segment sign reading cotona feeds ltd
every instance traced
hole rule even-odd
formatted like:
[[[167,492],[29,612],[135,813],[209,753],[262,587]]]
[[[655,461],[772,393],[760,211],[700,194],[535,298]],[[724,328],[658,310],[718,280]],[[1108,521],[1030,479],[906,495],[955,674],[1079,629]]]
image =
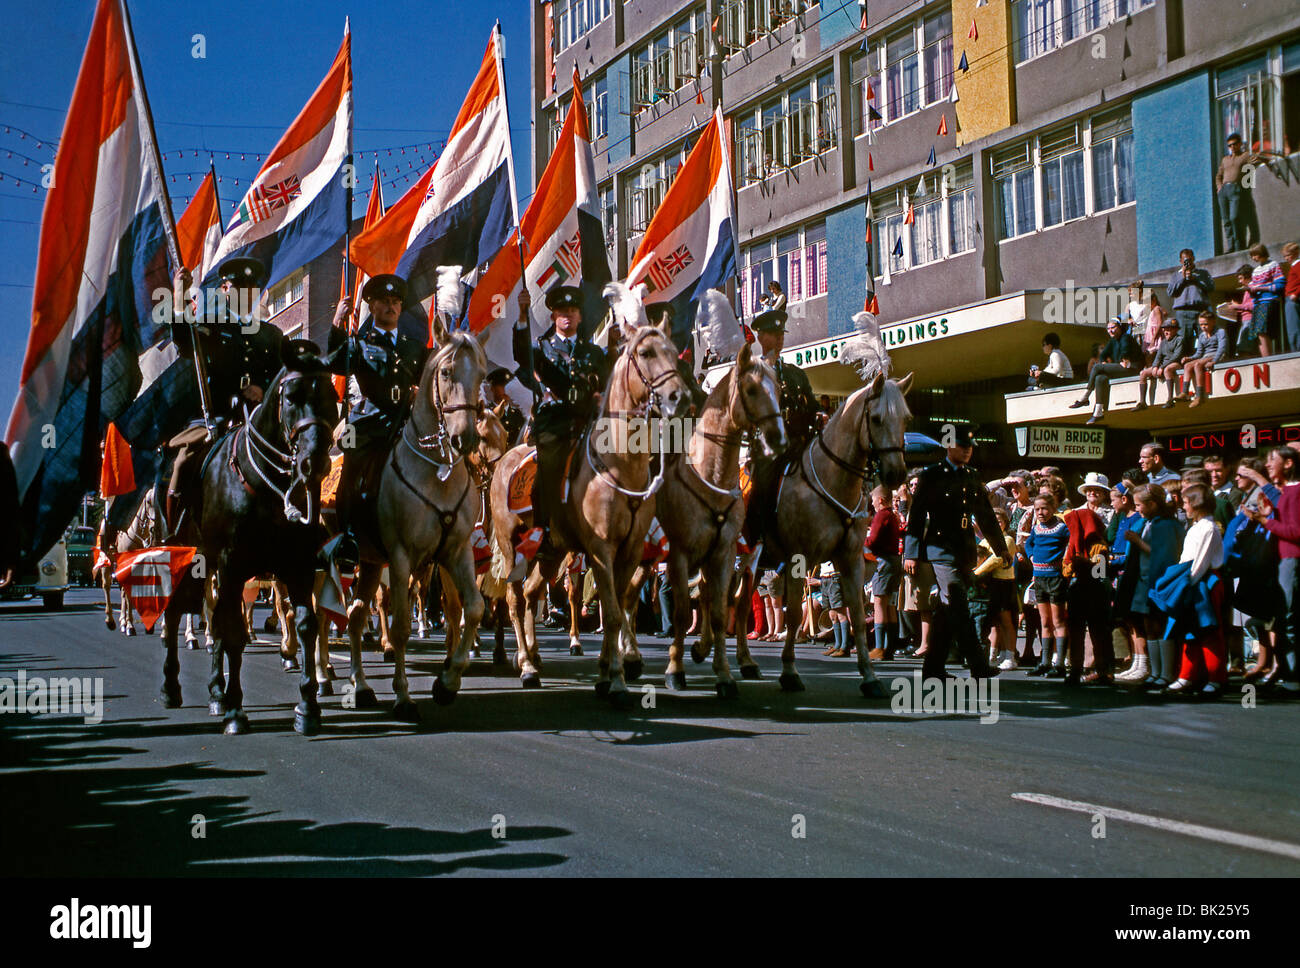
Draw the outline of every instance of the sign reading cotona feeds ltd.
[[[1073,459],[1099,459],[1104,457],[1106,430],[1098,429],[1044,425],[1029,426],[1027,451],[1023,456],[1032,457]]]

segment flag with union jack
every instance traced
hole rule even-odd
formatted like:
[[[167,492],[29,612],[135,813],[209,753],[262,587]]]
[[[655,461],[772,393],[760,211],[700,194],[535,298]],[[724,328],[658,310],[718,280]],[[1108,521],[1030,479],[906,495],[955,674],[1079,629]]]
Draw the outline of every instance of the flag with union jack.
[[[581,274],[581,230],[578,230],[556,250],[554,261],[538,280],[539,287],[544,291],[553,285],[562,284],[569,278]]]
[[[693,263],[694,259],[687,244],[683,243],[670,253],[653,261],[646,270],[645,283],[649,293],[668,289],[676,276]]]
[[[301,196],[301,184],[297,175],[293,175],[279,183],[255,186],[244,198],[239,207],[239,214],[236,225],[246,222],[256,223],[270,217],[273,212],[284,207],[292,200]]]

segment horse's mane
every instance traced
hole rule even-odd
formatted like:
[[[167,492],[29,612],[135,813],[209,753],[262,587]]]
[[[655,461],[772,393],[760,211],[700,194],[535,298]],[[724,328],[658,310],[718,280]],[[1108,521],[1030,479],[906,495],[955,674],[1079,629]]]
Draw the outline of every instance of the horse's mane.
[[[880,396],[882,416],[891,424],[900,424],[912,417],[903,392],[899,388],[895,380],[884,379]],[[864,406],[870,390],[869,384],[853,392],[837,412],[836,416],[843,414],[847,420],[851,408]]]
[[[449,333],[449,338],[430,355],[426,370],[432,369],[434,362],[440,360],[446,356],[457,353],[463,348],[468,347],[480,368],[486,370],[487,364],[486,354],[477,339],[465,331],[458,330]]]

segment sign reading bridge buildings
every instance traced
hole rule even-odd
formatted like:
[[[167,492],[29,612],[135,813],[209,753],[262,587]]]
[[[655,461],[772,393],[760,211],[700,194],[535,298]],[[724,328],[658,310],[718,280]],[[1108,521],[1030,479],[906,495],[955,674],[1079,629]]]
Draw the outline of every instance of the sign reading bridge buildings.
[[[887,349],[893,349],[926,341],[948,335],[950,331],[949,318],[944,317],[923,322],[915,322],[881,328],[880,336]],[[813,366],[838,360],[841,351],[853,333],[830,341],[826,341],[782,353],[782,361],[801,367]]]

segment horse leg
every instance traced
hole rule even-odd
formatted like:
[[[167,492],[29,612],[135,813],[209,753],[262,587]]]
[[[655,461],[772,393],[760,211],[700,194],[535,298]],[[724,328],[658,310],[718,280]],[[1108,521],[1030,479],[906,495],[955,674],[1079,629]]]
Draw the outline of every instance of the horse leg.
[[[119,623],[119,629],[122,634],[129,636],[137,635],[133,619],[134,610],[129,592],[123,587],[120,594]]]
[[[859,670],[863,678],[859,688],[865,698],[878,699],[890,698],[877,676],[869,655],[870,650],[866,637],[866,613],[862,590],[865,568],[862,555],[851,552],[835,561],[841,578],[842,593],[848,611]]]
[[[462,601],[458,590],[450,580],[450,575],[439,565],[441,571],[439,584],[442,592],[442,603],[445,626],[445,654],[443,668],[447,669],[451,664],[453,655],[458,648],[461,640]]]
[[[181,688],[178,677],[179,669],[179,661],[177,651],[177,624],[174,620],[167,623],[163,637],[166,652],[163,666],[164,680],[161,690],[161,698],[165,708],[179,708],[182,704]],[[168,616],[174,616],[179,610],[179,605],[174,598],[169,602],[165,611]]]
[[[104,606],[106,627],[111,631],[115,628],[111,599],[112,569],[106,565],[99,571],[99,582],[103,590],[105,602]]]
[[[406,666],[406,648],[410,635],[410,605],[408,596],[410,564],[404,550],[399,548],[390,556],[389,567],[390,583],[387,590],[387,604],[392,610],[388,624],[388,633],[391,637],[394,667],[393,685],[396,699],[392,711],[393,716],[405,722],[418,722],[420,718],[417,707],[410,697]]]
[[[471,549],[467,545],[451,567],[444,569],[444,578],[450,576],[455,590],[453,597],[458,599],[462,607],[465,623],[454,653],[449,653],[442,672],[435,680],[433,686],[433,697],[439,705],[448,705],[453,701],[461,686],[463,673],[469,664],[469,648],[475,637],[483,612],[483,600],[477,589],[473,555]],[[444,579],[444,589],[448,585]],[[452,623],[449,615],[448,624]]]
[[[580,638],[580,617],[582,604],[581,583],[574,575],[566,570],[566,576],[565,583],[570,614],[569,642],[569,652],[571,656],[583,656],[583,651]]]
[[[783,692],[800,692],[806,690],[796,669],[794,641],[801,616],[803,580],[791,577],[791,563],[787,562],[783,577],[785,592],[786,625],[784,646],[782,652],[782,673],[778,680]]]
[[[210,576],[204,583],[204,587],[202,595],[205,645],[209,653],[213,652],[215,645],[213,630],[213,617],[215,613],[216,593],[216,587],[215,576]]]
[[[623,619],[619,589],[612,560],[614,550],[606,544],[587,556],[595,575],[598,593],[604,612],[604,628],[598,678],[595,688],[598,697],[607,698],[617,709],[629,709],[633,701],[626,684],[619,645],[622,637]],[[630,572],[624,578],[630,580]]]
[[[668,662],[665,674],[665,685],[672,691],[685,690],[687,685],[684,663],[685,631],[689,626],[690,614],[689,575],[685,556],[676,552],[670,552],[667,563],[673,611],[672,628],[673,638],[668,651]]]
[[[288,601],[288,608],[292,609],[293,625],[302,648],[302,658],[299,682],[300,701],[295,707],[294,730],[307,737],[319,734],[321,717],[317,696],[318,690],[315,667],[317,624],[312,602],[312,582],[315,576],[312,571],[310,580],[297,575],[292,584],[283,583]],[[287,630],[289,625],[287,608],[280,619]],[[278,597],[281,583],[277,582],[275,591]]]
[[[381,584],[375,595],[375,603],[379,628],[380,639],[385,660],[392,661],[394,654],[394,647],[392,638],[391,606],[393,591],[393,585],[386,586]],[[409,640],[409,615],[408,617],[407,637]],[[390,582],[392,572],[390,567]]]
[[[242,581],[220,580],[218,587],[217,602],[213,613],[214,645],[212,660],[212,674],[209,681],[210,702],[209,713],[220,715],[224,713],[223,732],[230,736],[248,732],[249,724],[242,707],[243,696],[240,676],[246,631],[243,618]],[[229,673],[228,680],[222,673],[223,660],[228,663]]]
[[[197,637],[194,628],[194,614],[188,611],[185,615],[185,633],[186,645],[188,650],[195,650],[197,647]]]
[[[512,621],[509,614],[509,608],[504,598],[497,598],[491,602],[494,618],[494,642],[493,661],[494,665],[505,663],[506,659],[504,646],[505,628],[506,621]]]
[[[331,696],[335,694],[332,683],[334,672],[330,659],[330,628],[331,620],[319,604],[326,580],[325,571],[318,570],[314,576],[312,591],[312,603],[316,618],[316,640],[317,646],[316,675],[319,696]]]
[[[543,568],[535,566],[525,582],[519,583],[517,596],[521,606],[521,617],[524,635],[520,642],[520,649],[517,658],[522,688],[539,688],[541,684],[540,671],[540,660],[536,629],[537,612],[541,598],[545,593],[547,584]]]
[[[741,672],[741,678],[745,680],[758,680],[762,678],[761,672],[755,659],[751,655],[748,644],[748,625],[751,614],[751,600],[753,592],[753,572],[747,569],[741,573],[739,593],[735,606],[736,660]]]
[[[351,668],[350,679],[353,687],[355,704],[357,709],[373,709],[379,705],[374,691],[367,683],[362,662],[362,634],[368,620],[370,599],[376,588],[380,573],[379,566],[363,562],[359,567],[357,577],[352,589],[354,596],[347,613],[347,630]]]
[[[700,595],[701,619],[704,645],[701,651],[711,650],[713,654],[712,667],[716,678],[715,691],[720,698],[732,699],[738,698],[739,690],[729,667],[725,636],[728,585],[729,581],[728,569],[732,564],[732,556],[728,555],[719,555],[704,564]]]
[[[299,672],[299,663],[297,657],[299,650],[299,637],[297,633],[297,606],[293,604],[284,582],[274,581],[271,586],[273,610],[277,617],[281,628],[281,640],[280,651],[284,672]]]

